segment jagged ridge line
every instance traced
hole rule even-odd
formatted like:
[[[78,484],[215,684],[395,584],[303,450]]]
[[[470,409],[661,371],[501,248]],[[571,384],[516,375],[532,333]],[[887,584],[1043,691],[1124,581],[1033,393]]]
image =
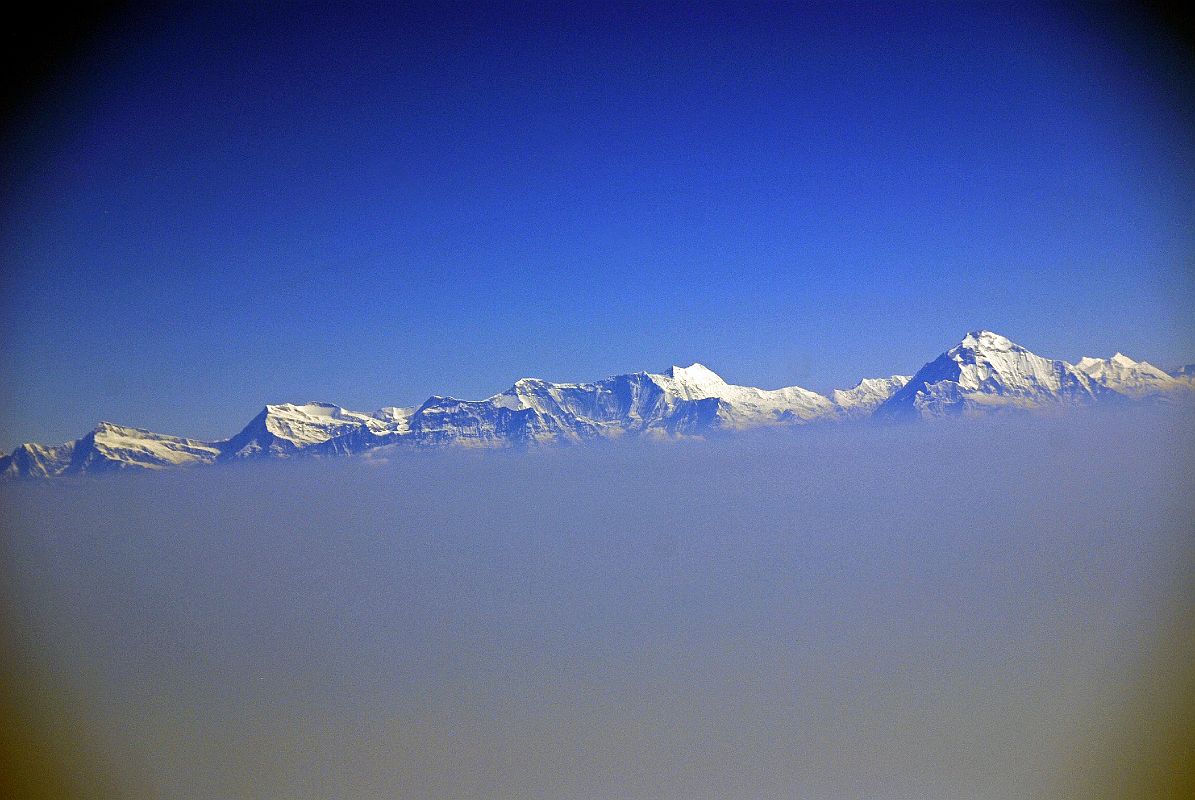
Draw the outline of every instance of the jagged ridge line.
[[[357,454],[392,445],[495,447],[577,442],[628,435],[674,438],[719,431],[864,418],[928,417],[1035,408],[1110,400],[1175,399],[1195,395],[1195,372],[1186,366],[1171,374],[1118,353],[1109,359],[1082,358],[1077,364],[1040,357],[994,332],[975,331],[912,375],[864,379],[849,390],[833,390],[828,397],[796,386],[767,390],[729,384],[705,366],[674,367],[661,374],[642,372],[619,375],[592,383],[556,384],[537,379],[519,379],[510,389],[480,401],[433,396],[416,408],[387,407],[368,414],[325,403],[267,405],[242,431],[227,439],[209,442],[103,423],[82,438],[59,445],[24,444],[0,459],[0,477],[40,477],[131,468],[156,469],[246,458]]]

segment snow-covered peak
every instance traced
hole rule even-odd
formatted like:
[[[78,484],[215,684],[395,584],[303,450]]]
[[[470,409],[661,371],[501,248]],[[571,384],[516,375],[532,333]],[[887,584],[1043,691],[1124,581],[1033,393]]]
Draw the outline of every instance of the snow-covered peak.
[[[903,388],[896,392],[876,411],[884,415],[939,416],[945,414],[971,414],[999,408],[1034,408],[1066,402],[1084,402],[1092,400],[1104,390],[1085,373],[1061,360],[1043,358],[1001,335],[985,330],[969,332],[961,342],[921,368]]]
[[[273,404],[265,406],[262,416],[267,428],[275,433],[287,433],[301,429],[315,430],[331,432],[344,427],[355,427],[365,424],[373,424],[386,417],[360,412],[352,411],[334,404],[321,402],[309,402],[304,404]]]
[[[1077,369],[1089,376],[1098,384],[1121,394],[1133,397],[1140,397],[1173,391],[1184,387],[1183,383],[1162,370],[1145,361],[1138,362],[1118,351],[1113,357],[1106,359],[1084,357],[1075,365]]]
[[[220,455],[219,445],[181,437],[160,434],[142,429],[101,422],[89,436],[80,441],[83,448],[90,444],[90,450],[85,449],[75,454],[75,468],[84,469],[87,464],[99,464],[106,468],[126,468],[131,467],[155,469],[177,466],[210,463]]]
[[[704,365],[696,362],[687,367],[672,366],[664,374],[678,382],[693,386],[720,387],[727,385],[725,380]]]
[[[1009,348],[1016,345],[1006,337],[994,331],[986,329],[977,329],[967,333],[962,341],[967,342],[977,342],[984,346],[1004,348]]]
[[[351,418],[357,419],[368,415],[349,411],[335,404],[320,402],[308,402],[303,404],[296,404],[286,403],[265,405],[264,413],[269,417],[283,419],[298,419],[316,422],[331,420],[339,420]]]
[[[1116,375],[1126,375],[1132,373],[1143,373],[1161,379],[1171,377],[1162,370],[1145,361],[1136,361],[1122,353],[1118,352],[1110,358],[1106,359],[1090,357],[1084,357],[1074,366],[1093,376]]]
[[[834,390],[829,397],[845,416],[859,417],[868,415],[895,393],[909,382],[911,376],[903,375],[895,375],[887,378],[871,378],[863,379],[852,388],[845,390]]]
[[[79,439],[59,445],[49,446],[25,444],[0,460],[0,477],[47,477],[88,472],[102,472],[129,469],[159,469],[213,463],[221,454],[220,444],[155,433],[147,430],[105,422],[99,422],[92,431]]]
[[[957,355],[965,352],[994,353],[1028,352],[1026,349],[997,333],[987,330],[975,330],[967,333],[965,337],[953,348],[947,352]]]
[[[92,439],[97,443],[107,443],[122,446],[133,446],[139,442],[159,441],[186,442],[209,447],[208,443],[182,437],[161,434],[145,429],[121,425],[106,421],[100,421],[88,435]]]
[[[91,432],[93,435],[102,436],[114,436],[134,434],[139,432],[144,433],[150,433],[139,429],[120,425],[107,421],[99,421]]]
[[[969,332],[960,343],[926,366],[914,376],[913,381],[930,377],[955,379],[965,388],[976,389],[985,381],[996,381],[1010,388],[1027,388],[1036,384],[1051,389],[1057,388],[1059,361],[1043,358],[1003,336],[987,330]]]
[[[343,435],[361,430],[381,434],[394,427],[394,423],[384,417],[349,410],[331,403],[309,402],[304,404],[269,404],[239,433],[227,442],[225,457],[239,458],[263,454],[282,455],[313,447]]]

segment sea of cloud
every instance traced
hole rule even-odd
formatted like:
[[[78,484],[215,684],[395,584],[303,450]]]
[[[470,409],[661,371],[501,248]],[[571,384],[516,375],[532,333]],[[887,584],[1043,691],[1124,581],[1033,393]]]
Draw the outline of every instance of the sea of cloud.
[[[1193,549],[1195,424],[1186,412],[1151,409],[1064,417],[809,429],[708,442],[628,443],[539,452],[413,454],[381,462],[356,459],[252,464],[160,474],[119,475],[0,487],[5,650],[11,654],[5,714],[29,731],[13,746],[80,795],[179,798],[821,798],[946,799],[1087,796],[1113,753],[1133,752],[1143,707],[1165,702],[1169,683],[1144,680],[1174,659],[1175,631],[1188,617]]]

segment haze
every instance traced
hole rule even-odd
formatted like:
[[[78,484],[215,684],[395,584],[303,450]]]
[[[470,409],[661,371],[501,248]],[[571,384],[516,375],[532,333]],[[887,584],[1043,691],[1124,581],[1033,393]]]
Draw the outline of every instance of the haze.
[[[1078,797],[1121,788],[1107,774],[1147,731],[1139,727],[1154,703],[1168,703],[1176,640],[1190,596],[1193,425],[1188,414],[1152,409],[1065,418],[814,429],[725,441],[619,445],[530,453],[451,453],[395,459],[275,463],[0,487],[4,520],[3,597],[21,714],[41,720],[34,736],[59,755],[62,782],[79,796],[511,798],[949,798]]]

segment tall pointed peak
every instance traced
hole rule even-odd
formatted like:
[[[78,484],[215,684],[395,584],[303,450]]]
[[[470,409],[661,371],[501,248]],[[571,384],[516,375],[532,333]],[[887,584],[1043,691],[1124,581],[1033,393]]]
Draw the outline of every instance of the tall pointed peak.
[[[687,367],[683,367],[674,365],[667,370],[665,374],[676,381],[692,385],[721,385],[726,383],[723,378],[702,364],[695,362]]]
[[[1010,350],[1019,347],[1006,337],[993,331],[982,329],[969,331],[959,344],[960,347],[976,349]]]
[[[988,329],[969,331],[961,341],[943,354],[948,360],[968,362],[975,359],[981,359],[989,361],[994,358],[999,360],[1012,356],[1034,355],[1027,349],[1003,336]]]

